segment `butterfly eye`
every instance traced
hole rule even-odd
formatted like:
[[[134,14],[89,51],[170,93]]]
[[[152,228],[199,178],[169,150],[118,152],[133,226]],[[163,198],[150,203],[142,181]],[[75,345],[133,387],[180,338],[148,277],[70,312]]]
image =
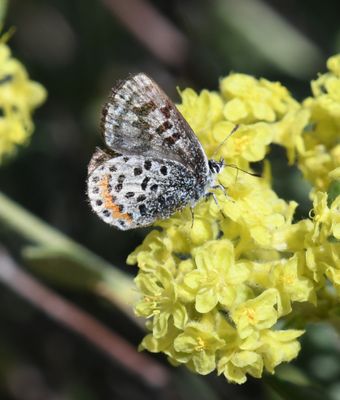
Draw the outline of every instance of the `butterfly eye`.
[[[223,166],[223,161],[219,162],[217,162],[213,160],[209,160],[208,162],[210,171],[214,174],[218,174]]]

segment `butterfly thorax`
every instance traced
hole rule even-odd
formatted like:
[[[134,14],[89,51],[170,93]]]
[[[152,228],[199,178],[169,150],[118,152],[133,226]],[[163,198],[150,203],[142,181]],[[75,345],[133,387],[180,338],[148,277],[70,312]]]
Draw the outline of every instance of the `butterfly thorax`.
[[[220,160],[222,161],[208,160],[207,170],[205,174],[202,174],[198,177],[196,177],[196,183],[193,188],[192,199],[191,206],[193,206],[203,197],[208,194],[210,190],[216,183],[216,176],[220,173],[224,166],[224,159]]]

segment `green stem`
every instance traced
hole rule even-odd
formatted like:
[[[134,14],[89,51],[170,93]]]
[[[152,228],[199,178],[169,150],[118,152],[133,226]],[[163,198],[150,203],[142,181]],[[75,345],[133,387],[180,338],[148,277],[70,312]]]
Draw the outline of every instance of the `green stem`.
[[[81,266],[84,271],[95,277],[92,288],[95,292],[106,297],[116,304],[122,311],[131,316],[131,305],[136,299],[136,293],[134,285],[131,278],[126,274],[122,272],[112,265],[82,246],[78,244],[63,234],[33,215],[0,192],[0,223],[39,248],[44,249],[53,249],[54,253],[58,251],[72,260],[76,260],[77,264]],[[73,279],[77,279],[76,275]]]

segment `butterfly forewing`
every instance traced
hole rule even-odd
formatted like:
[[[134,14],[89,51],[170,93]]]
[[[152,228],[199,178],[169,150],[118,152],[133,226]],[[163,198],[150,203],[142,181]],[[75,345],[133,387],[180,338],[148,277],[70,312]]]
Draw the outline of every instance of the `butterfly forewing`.
[[[105,142],[110,149],[120,154],[139,155],[169,159],[179,162],[186,166],[199,176],[207,174],[208,169],[207,158],[196,136],[170,99],[165,94],[156,83],[143,73],[139,73],[122,82],[113,89],[108,102],[104,107],[102,121],[102,129]]]

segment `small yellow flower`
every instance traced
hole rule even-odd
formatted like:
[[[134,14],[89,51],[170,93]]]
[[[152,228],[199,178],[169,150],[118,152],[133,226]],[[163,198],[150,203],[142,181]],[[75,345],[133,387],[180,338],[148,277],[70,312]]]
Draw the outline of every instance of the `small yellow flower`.
[[[231,317],[237,328],[239,335],[242,339],[252,335],[258,331],[272,327],[276,322],[278,318],[278,313],[275,307],[278,301],[278,293],[276,289],[268,289],[262,293],[262,294],[239,305],[231,312]]]
[[[240,126],[232,136],[228,140],[228,145],[226,145],[221,148],[219,153],[227,160],[232,159],[234,160],[239,158],[243,158],[248,161],[251,162],[262,160],[266,154],[268,145],[272,142],[272,131],[267,124],[261,123],[254,124]],[[215,124],[212,131],[212,137],[216,140],[216,144],[221,143],[226,137],[226,133],[231,131],[233,127],[231,124],[226,121],[222,121]]]
[[[337,239],[340,239],[340,195],[335,198],[330,207],[328,205],[328,197],[327,193],[317,192],[314,197],[313,207],[313,211],[314,231],[312,239],[315,243],[317,241],[320,242],[328,239],[332,236]]]
[[[135,249],[135,251],[128,256],[127,263],[132,264],[138,263],[139,267],[140,268],[145,271],[150,271],[152,272],[156,269],[161,266],[170,270],[175,269],[175,261],[172,256],[174,245],[173,241],[167,238],[160,237],[158,231],[152,231],[147,237],[143,244]]]
[[[296,159],[296,154],[305,154],[305,143],[303,139],[303,134],[305,128],[309,122],[310,118],[310,111],[301,107],[298,109],[289,111],[288,113],[284,115],[282,119],[274,124],[272,128],[273,128],[274,142],[281,145],[285,147],[287,151],[287,155],[289,164],[293,164]]]
[[[222,109],[223,111],[223,102],[219,94],[204,90],[198,95],[193,89],[186,89],[180,93],[183,102],[177,106],[179,110],[191,127],[201,142],[205,147],[207,154],[211,154],[215,150],[216,144],[211,142],[211,133],[209,133],[215,123],[223,119]],[[231,130],[225,132],[224,139],[230,131]]]
[[[141,301],[136,305],[135,310],[137,315],[147,318],[153,317],[153,333],[156,338],[164,336],[168,330],[168,322],[170,317],[172,317],[174,322],[174,326],[180,329],[184,327],[188,319],[186,309],[177,299],[177,286],[173,280],[171,274],[164,268],[159,268],[156,274],[139,274],[135,282],[144,295]]]
[[[242,350],[242,344],[239,344],[226,347],[226,349],[221,351],[221,357],[218,363],[218,374],[223,374],[231,382],[240,384],[245,383],[247,379],[246,375],[248,374],[256,378],[260,378],[262,376],[264,364],[262,356],[257,352],[258,344],[254,350]]]
[[[305,332],[301,330],[295,330],[275,331],[267,330],[261,333],[261,340],[263,344],[259,351],[262,353],[265,367],[269,372],[273,373],[276,366],[284,362],[288,362],[295,358],[298,354],[300,350],[300,343],[296,339],[302,335]]]
[[[340,77],[340,56],[339,54],[329,58],[327,61],[327,65],[328,69],[332,72],[338,77]]]
[[[189,273],[185,276],[184,281],[192,290],[197,290],[195,306],[196,310],[201,313],[206,313],[212,310],[219,303],[226,307],[230,307],[236,299],[237,292],[243,289],[242,283],[246,280],[249,274],[247,267],[242,264],[235,263],[234,256],[234,249],[231,243],[225,240],[207,242],[196,251],[194,257],[197,269]]]
[[[291,312],[291,302],[305,302],[311,299],[314,287],[312,283],[308,278],[304,277],[300,270],[298,256],[294,255],[289,260],[282,260],[274,264],[270,272],[270,287],[274,287],[278,289],[279,295],[278,309],[279,315],[285,315]]]
[[[210,318],[199,322],[194,322],[188,323],[186,327],[182,333],[175,338],[174,343],[174,349],[182,356],[177,356],[176,360],[181,363],[191,363],[195,371],[204,375],[213,371],[216,367],[216,351],[224,345],[224,341],[218,337],[218,336],[211,328],[211,323]]]

